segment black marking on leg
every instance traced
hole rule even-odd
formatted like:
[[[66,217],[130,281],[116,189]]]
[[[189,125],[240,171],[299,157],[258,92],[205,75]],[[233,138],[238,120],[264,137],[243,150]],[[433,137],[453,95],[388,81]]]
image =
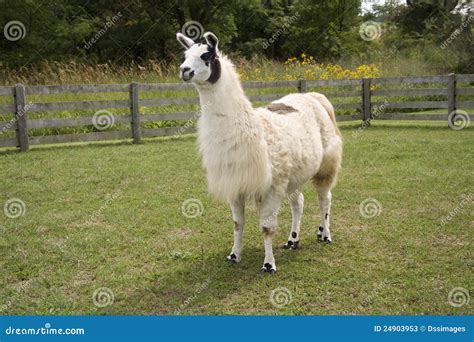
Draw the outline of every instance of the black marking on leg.
[[[284,250],[285,249],[288,249],[292,247],[293,243],[293,241],[289,240],[288,242],[283,245]]]
[[[320,226],[319,228],[319,232],[317,233],[317,237],[320,239],[322,237],[322,233],[324,229],[324,228]]]
[[[276,271],[270,263],[265,263],[261,269],[260,272],[263,273],[267,273],[274,274]]]
[[[237,256],[233,253],[226,258],[226,259],[230,264],[234,264],[237,263]]]
[[[294,250],[298,248],[299,244],[299,241],[295,241],[292,247],[290,248],[293,249],[294,249]]]
[[[319,229],[320,233],[321,232],[325,229],[324,228],[320,226]]]
[[[296,239],[297,237],[297,233],[296,232],[292,232],[292,238]]]
[[[325,214],[325,219],[328,219],[328,213]]]

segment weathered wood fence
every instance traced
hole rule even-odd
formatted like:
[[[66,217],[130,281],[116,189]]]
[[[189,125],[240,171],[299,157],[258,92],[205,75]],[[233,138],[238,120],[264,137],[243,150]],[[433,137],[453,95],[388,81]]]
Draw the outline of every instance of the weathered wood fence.
[[[199,104],[198,96],[188,97],[141,98],[139,93],[147,91],[185,90],[194,88],[191,84],[177,83],[146,84],[132,83],[130,84],[25,86],[21,84],[11,87],[0,87],[0,97],[13,97],[13,103],[0,105],[0,113],[12,113],[12,120],[0,122],[0,147],[17,147],[22,151],[27,151],[30,145],[118,139],[132,139],[136,144],[144,137],[153,137],[189,133],[194,131],[193,126],[156,128],[142,128],[142,122],[174,120],[192,120],[196,118],[196,112],[179,112],[145,115],[140,113],[141,107]],[[375,119],[380,120],[445,120],[449,126],[453,125],[454,115],[448,115],[459,109],[474,108],[473,93],[474,74],[454,75],[443,76],[376,78],[368,78],[349,80],[342,80],[245,82],[243,87],[247,89],[284,88],[293,88],[296,92],[319,91],[325,94],[335,105],[336,110],[355,110],[355,114],[337,115],[337,121],[361,120],[365,122]],[[105,109],[108,108],[129,108],[129,115],[117,115],[113,118],[115,123],[130,123],[130,130],[115,130],[76,134],[68,134],[33,136],[28,135],[28,129],[71,127],[94,125],[93,117],[87,117],[55,119],[28,119],[28,113],[48,111]],[[55,94],[67,94],[69,93],[129,93],[129,100],[112,100],[78,101],[35,103],[26,101],[29,95]],[[409,109],[441,109],[445,112],[441,114],[393,113],[384,113],[386,108]],[[444,100],[426,101],[390,101],[390,97],[442,96]],[[268,102],[280,98],[283,93],[249,95],[250,100],[254,102]],[[15,138],[2,138],[3,133],[9,130],[16,130]],[[392,85],[414,86],[407,89],[392,89]],[[337,102],[341,99],[357,98],[357,102]],[[327,90],[332,87],[340,87],[345,89]],[[465,100],[457,100],[462,95]],[[422,84],[430,86],[422,88]]]

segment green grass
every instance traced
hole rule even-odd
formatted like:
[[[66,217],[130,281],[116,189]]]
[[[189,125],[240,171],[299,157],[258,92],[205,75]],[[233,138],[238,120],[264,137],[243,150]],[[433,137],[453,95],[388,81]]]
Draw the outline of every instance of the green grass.
[[[345,140],[343,170],[333,194],[332,227],[333,245],[319,244],[315,238],[319,217],[314,190],[309,186],[305,189],[306,205],[302,221],[301,250],[289,251],[277,248],[286,241],[291,221],[289,206],[285,205],[280,215],[280,226],[274,242],[278,273],[272,276],[258,274],[263,258],[263,246],[254,204],[248,205],[243,258],[241,264],[230,266],[224,260],[232,244],[232,220],[228,206],[209,197],[194,137],[147,140],[144,144],[106,143],[63,146],[35,147],[28,153],[0,152],[0,205],[12,198],[20,198],[26,205],[26,213],[16,220],[0,214],[0,309],[2,314],[172,314],[182,306],[181,314],[473,314],[472,303],[455,309],[448,302],[448,292],[455,287],[462,287],[474,294],[472,204],[462,207],[447,226],[441,226],[441,219],[460,205],[464,195],[472,194],[473,184],[472,176],[474,135],[472,128],[455,131],[446,128],[444,123],[388,123],[374,121],[371,127],[353,136],[357,125],[344,123],[342,130]],[[204,209],[202,216],[187,219],[182,213],[181,204],[189,198],[200,199]],[[359,203],[368,198],[375,198],[383,207],[378,217],[364,218],[359,211]],[[292,302],[281,308],[274,307],[269,298],[271,291],[282,286],[291,292]],[[103,308],[95,306],[92,299],[94,291],[101,287],[109,288],[114,294],[113,304]]]

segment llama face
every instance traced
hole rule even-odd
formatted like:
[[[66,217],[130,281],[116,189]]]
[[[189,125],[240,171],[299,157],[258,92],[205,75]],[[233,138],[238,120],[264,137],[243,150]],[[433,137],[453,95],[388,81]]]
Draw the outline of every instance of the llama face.
[[[220,63],[218,59],[217,48],[217,38],[211,33],[204,34],[204,41],[202,42],[196,43],[189,38],[177,32],[177,39],[182,44],[185,49],[183,62],[180,66],[180,78],[186,81],[191,81],[195,83],[215,83],[219,79],[220,73]]]

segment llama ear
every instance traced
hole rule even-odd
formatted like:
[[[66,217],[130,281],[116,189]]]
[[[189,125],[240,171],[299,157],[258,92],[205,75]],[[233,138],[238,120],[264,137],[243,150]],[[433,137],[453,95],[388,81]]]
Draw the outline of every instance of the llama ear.
[[[211,32],[205,32],[203,36],[209,46],[213,49],[217,51],[218,47],[218,38]]]
[[[176,37],[178,41],[185,49],[189,49],[193,44],[194,46],[194,41],[191,39],[187,37],[181,33],[178,32],[176,35]]]

